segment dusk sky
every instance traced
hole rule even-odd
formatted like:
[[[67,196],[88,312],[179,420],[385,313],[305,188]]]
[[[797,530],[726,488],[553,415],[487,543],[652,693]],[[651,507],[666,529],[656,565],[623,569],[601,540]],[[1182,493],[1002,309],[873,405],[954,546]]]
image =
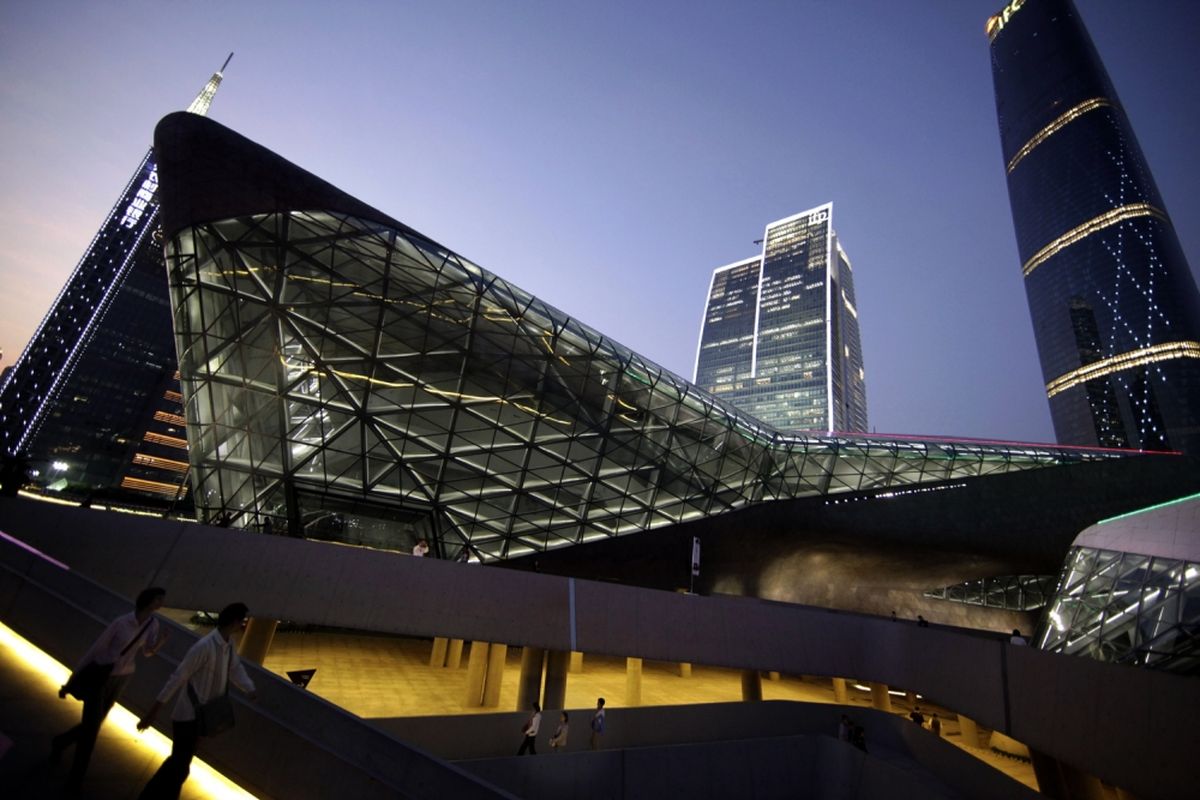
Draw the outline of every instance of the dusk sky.
[[[832,200],[834,225],[854,266],[871,427],[879,432],[1054,441],[1008,208],[984,23],[1001,0],[793,0],[789,2],[455,2],[8,2],[0,10],[0,341],[6,366],[14,362],[147,149],[158,118],[186,106],[230,51],[236,52],[209,115],[687,379],[691,377],[705,295],[713,268],[756,253],[766,223]],[[1076,0],[1153,171],[1194,272],[1200,265],[1200,3],[1196,0]]]

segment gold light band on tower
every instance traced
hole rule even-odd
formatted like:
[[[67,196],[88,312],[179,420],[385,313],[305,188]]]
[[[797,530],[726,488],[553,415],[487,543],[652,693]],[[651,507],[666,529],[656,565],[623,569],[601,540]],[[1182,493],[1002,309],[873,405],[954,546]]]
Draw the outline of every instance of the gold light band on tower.
[[[1023,159],[1035,148],[1055,133],[1077,118],[1090,111],[1100,108],[1111,106],[1111,102],[1104,98],[1092,98],[1076,105],[1058,117],[1030,138],[1007,164],[1007,172],[1011,174],[1018,163]]]
[[[1149,216],[1154,217],[1166,222],[1167,218],[1165,212],[1146,203],[1138,203],[1115,208],[1080,225],[1052,241],[1032,256],[1023,266],[1023,273],[1027,277],[1040,265],[1063,249],[1097,232],[1130,219]]]
[[[126,475],[120,484],[121,488],[125,488],[154,493],[169,497],[173,497],[177,495],[185,496],[188,490],[188,486],[135,478]]]
[[[1189,341],[1163,343],[1119,354],[1085,365],[1062,375],[1047,384],[1046,389],[1048,398],[1052,398],[1059,393],[1085,382],[1124,370],[1157,362],[1181,358],[1193,358],[1200,359],[1200,342]]]

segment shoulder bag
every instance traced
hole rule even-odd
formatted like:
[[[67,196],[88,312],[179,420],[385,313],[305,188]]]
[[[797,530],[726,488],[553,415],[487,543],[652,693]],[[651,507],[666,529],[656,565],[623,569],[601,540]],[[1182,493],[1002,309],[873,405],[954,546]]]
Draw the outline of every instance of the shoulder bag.
[[[91,661],[72,673],[67,682],[60,690],[60,697],[65,697],[68,693],[79,700],[84,701],[98,696],[100,692],[113,670],[115,663],[103,664],[95,661]],[[124,656],[141,638],[149,626],[154,617],[150,617],[142,627],[122,650],[117,660]]]
[[[235,721],[232,702],[229,697],[229,673],[233,666],[233,644],[230,642],[230,652],[223,690],[222,692],[203,704],[199,703],[198,697],[189,680],[187,686],[188,695],[194,709],[198,735],[208,737],[216,736],[234,727]]]

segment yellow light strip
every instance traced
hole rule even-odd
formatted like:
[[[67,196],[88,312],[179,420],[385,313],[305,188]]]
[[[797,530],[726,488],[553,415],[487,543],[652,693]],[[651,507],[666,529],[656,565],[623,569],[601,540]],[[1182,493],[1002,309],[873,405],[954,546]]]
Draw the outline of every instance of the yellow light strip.
[[[1071,230],[1049,243],[1028,260],[1023,267],[1023,274],[1027,277],[1040,265],[1063,249],[1097,232],[1130,219],[1149,216],[1157,218],[1165,222],[1167,218],[1164,212],[1146,203],[1138,203],[1115,208],[1088,221]]]
[[[152,443],[159,444],[179,449],[187,449],[187,443],[186,439],[166,435],[148,431],[143,435],[143,440]]]
[[[184,472],[188,470],[189,466],[187,462],[153,456],[141,453],[136,453],[132,463],[180,472]]]
[[[6,659],[13,659],[22,667],[32,672],[47,697],[52,697],[69,676],[69,669],[0,622],[0,646]],[[115,705],[104,723],[106,729],[116,728],[124,741],[122,746],[139,750],[143,762],[151,758],[164,759],[170,754],[171,742],[167,737],[152,728],[140,733],[136,731],[137,717],[123,706]],[[193,759],[185,794],[216,798],[254,798],[198,757]]]
[[[1092,98],[1076,105],[1058,117],[1032,137],[1013,157],[1007,165],[1007,173],[1012,173],[1017,164],[1042,142],[1074,120],[1086,113],[1099,108],[1111,106],[1111,102],[1105,98]]]
[[[1164,343],[1123,353],[1088,364],[1060,376],[1046,385],[1047,395],[1049,399],[1060,393],[1079,384],[1120,371],[1152,363],[1180,358],[1200,358],[1200,342],[1190,341]]]
[[[186,424],[185,418],[182,416],[162,411],[156,411],[154,415],[154,420],[182,426]]]
[[[146,480],[127,476],[122,479],[121,488],[126,488],[155,493],[170,497],[172,497],[181,490],[179,485],[156,481]],[[186,496],[186,486],[180,495]]]

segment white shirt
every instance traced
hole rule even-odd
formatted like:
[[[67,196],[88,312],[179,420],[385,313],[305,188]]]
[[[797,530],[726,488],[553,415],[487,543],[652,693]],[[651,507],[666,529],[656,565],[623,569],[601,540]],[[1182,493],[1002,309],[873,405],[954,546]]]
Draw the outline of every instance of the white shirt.
[[[541,712],[535,712],[527,723],[526,728],[526,736],[536,736],[539,730],[542,715]]]
[[[241,663],[231,643],[225,640],[217,630],[213,630],[190,648],[156,699],[165,704],[176,692],[180,693],[170,719],[177,721],[190,721],[195,719],[194,706],[185,687],[189,682],[201,705],[225,691],[226,679],[246,692],[253,692],[255,687]]]
[[[419,542],[412,548],[412,555],[423,558],[429,549],[428,545]]]
[[[147,653],[159,643],[161,634],[157,619],[151,616],[145,632],[141,634],[140,643],[130,648],[122,656],[122,651],[128,646],[146,623],[137,621],[135,611],[116,618],[89,648],[77,666],[79,668],[93,661],[102,664],[114,664],[111,675],[118,676],[133,674],[136,667],[135,660],[140,651]]]

